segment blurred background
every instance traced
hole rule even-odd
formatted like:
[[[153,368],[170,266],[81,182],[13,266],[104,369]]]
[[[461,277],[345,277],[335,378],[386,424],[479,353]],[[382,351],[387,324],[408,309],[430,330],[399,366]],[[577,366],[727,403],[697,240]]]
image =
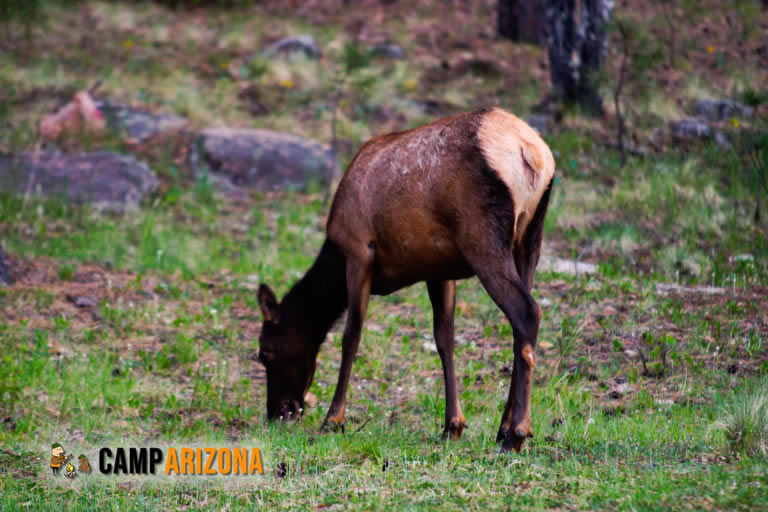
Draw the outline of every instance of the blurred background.
[[[556,154],[559,181],[547,223],[550,245],[561,255],[599,262],[616,272],[623,268],[709,284],[732,278],[745,264],[740,255],[765,251],[766,147],[765,125],[768,58],[768,13],[763,1],[661,0],[646,2],[513,0],[419,1],[222,1],[93,2],[66,0],[1,0],[0,5],[0,178],[4,191],[27,202],[32,196],[91,202],[113,212],[142,205],[173,206],[192,189],[214,201],[238,201],[281,190],[320,194],[325,201],[342,170],[363,142],[377,134],[411,128],[457,112],[498,105],[520,115],[544,135]],[[14,252],[46,252],[47,240],[6,228],[3,235]],[[181,268],[207,266],[176,253]],[[4,215],[21,215],[17,207],[7,207]]]

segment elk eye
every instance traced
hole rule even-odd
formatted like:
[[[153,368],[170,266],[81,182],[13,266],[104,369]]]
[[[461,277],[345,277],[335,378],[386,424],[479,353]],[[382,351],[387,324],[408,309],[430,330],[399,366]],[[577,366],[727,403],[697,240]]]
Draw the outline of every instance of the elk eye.
[[[269,362],[270,361],[274,358],[274,354],[270,351],[265,351],[261,350],[259,354],[259,360],[263,363]]]

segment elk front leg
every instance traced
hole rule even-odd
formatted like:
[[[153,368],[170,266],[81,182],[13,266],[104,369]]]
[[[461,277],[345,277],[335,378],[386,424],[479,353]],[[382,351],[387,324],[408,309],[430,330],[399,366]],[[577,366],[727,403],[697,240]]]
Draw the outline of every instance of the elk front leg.
[[[428,292],[433,308],[433,318],[434,334],[437,348],[442,364],[444,376],[446,395],[446,406],[444,432],[444,436],[453,439],[459,439],[463,432],[466,422],[461,410],[458,397],[456,380],[454,368],[454,323],[455,301],[455,281],[431,281],[427,283]]]
[[[326,417],[323,424],[323,429],[339,430],[344,431],[345,415],[345,399],[354,360],[358,348],[370,294],[372,261],[372,255],[369,257],[361,258],[357,260],[347,260],[347,269],[346,274],[348,294],[348,310],[345,328],[342,340],[342,357],[338,380],[334,395]]]

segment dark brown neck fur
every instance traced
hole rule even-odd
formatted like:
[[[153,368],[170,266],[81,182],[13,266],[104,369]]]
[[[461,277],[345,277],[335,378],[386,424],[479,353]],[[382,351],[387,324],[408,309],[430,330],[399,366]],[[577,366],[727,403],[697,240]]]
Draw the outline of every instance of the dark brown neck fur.
[[[280,321],[307,333],[313,345],[318,346],[322,343],[327,333],[346,308],[347,304],[346,269],[344,255],[336,245],[326,239],[314,263],[301,280],[296,283],[284,298],[279,307]]]

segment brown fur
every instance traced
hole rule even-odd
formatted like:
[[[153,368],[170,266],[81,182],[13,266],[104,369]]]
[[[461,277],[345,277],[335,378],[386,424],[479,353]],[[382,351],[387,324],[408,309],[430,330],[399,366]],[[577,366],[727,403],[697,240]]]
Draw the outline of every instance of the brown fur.
[[[260,341],[262,360],[268,359],[268,416],[297,416],[312,377],[316,355],[328,329],[347,305],[348,311],[342,346],[342,360],[336,392],[325,421],[334,427],[343,426],[345,396],[370,294],[384,295],[420,281],[426,280],[435,315],[435,337],[446,378],[446,435],[460,437],[465,422],[459,406],[453,364],[453,312],[455,300],[455,280],[477,275],[490,295],[510,320],[513,328],[515,358],[510,393],[498,437],[504,449],[519,449],[525,437],[531,435],[529,402],[535,345],[541,311],[530,293],[541,244],[541,233],[555,165],[548,147],[530,127],[511,114],[495,109],[472,112],[444,119],[410,131],[376,137],[364,145],[350,165],[339,186],[329,216],[326,241],[316,264],[279,305],[267,286],[258,292],[265,315],[265,327]]]

